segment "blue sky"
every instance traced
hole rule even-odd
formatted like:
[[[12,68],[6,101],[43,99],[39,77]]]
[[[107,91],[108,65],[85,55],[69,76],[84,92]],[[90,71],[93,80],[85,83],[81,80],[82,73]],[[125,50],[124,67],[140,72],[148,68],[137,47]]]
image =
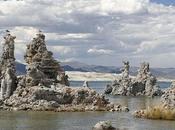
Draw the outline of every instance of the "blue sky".
[[[150,0],[153,2],[160,3],[166,5],[174,5],[175,3],[175,1],[173,0]]]
[[[26,48],[26,44],[28,44],[40,28],[45,34],[48,49],[53,51],[55,58],[62,62],[75,61],[91,64],[122,66],[122,60],[129,60],[132,66],[139,66],[140,62],[146,61],[150,63],[152,67],[175,67],[175,10],[174,1],[166,0],[154,0],[154,2],[149,0],[73,0],[28,0],[22,1],[11,0],[7,1],[0,1],[0,30],[1,40],[3,43],[3,32],[7,29],[11,30],[12,34],[16,36],[15,51],[15,56],[18,61],[24,62],[23,58]]]

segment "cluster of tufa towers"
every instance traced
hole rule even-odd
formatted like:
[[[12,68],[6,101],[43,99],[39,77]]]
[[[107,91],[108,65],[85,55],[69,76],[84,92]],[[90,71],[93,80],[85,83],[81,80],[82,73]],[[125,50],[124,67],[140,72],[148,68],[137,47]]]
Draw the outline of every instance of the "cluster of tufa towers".
[[[135,78],[131,78],[129,75],[129,70],[130,68],[129,61],[123,61],[123,67],[121,71],[122,71],[122,75],[111,84],[108,84],[105,91],[106,94],[118,95],[131,96],[137,96],[141,95],[150,96],[160,96],[163,94],[162,90],[161,90],[159,85],[158,85],[156,77],[152,75],[152,74],[150,71],[149,63],[145,62],[141,63],[141,65]]]
[[[27,72],[27,74],[19,78],[18,79],[16,75],[15,62],[15,55],[14,57],[15,44],[14,46],[15,41],[14,41],[16,37],[11,35],[10,31],[6,29],[6,34],[4,37],[3,48],[2,55],[0,61],[0,73],[1,79],[0,77],[1,93],[1,99],[5,99],[10,97],[13,93],[19,84],[20,84],[20,86],[28,87],[37,86],[44,86],[49,87],[54,84],[54,85],[58,83],[68,86],[69,86],[68,76],[64,74],[66,73],[64,71],[60,66],[58,61],[57,61],[53,58],[53,54],[52,52],[47,50],[45,39],[45,35],[40,31],[39,32],[36,36],[27,46],[26,54],[25,54],[24,58],[27,64],[26,68]]]

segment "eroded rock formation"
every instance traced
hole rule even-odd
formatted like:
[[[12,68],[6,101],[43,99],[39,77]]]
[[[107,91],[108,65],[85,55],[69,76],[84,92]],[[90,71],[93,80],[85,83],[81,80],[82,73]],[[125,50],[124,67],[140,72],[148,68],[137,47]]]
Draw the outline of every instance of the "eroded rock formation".
[[[111,94],[114,95],[130,95],[131,83],[131,78],[129,76],[129,67],[130,69],[129,61],[124,62],[126,61],[122,62],[124,63],[124,67],[121,69],[122,71],[121,77],[120,77],[114,81],[113,80],[112,84],[107,86],[109,90],[111,88],[108,86],[111,86],[112,90]]]
[[[119,105],[111,103],[106,99],[104,95],[101,95],[92,89],[87,86],[78,88],[74,87],[69,87],[68,77],[60,67],[58,62],[52,57],[52,52],[48,51],[45,42],[45,36],[40,31],[37,35],[27,47],[25,58],[27,65],[27,74],[23,76],[18,76],[18,81],[17,88],[10,97],[3,101],[1,108],[5,110],[25,110],[48,111],[129,111],[128,107],[123,107]]]
[[[0,67],[1,83],[1,99],[9,98],[12,94],[15,89],[16,89],[17,83],[15,64],[14,49],[15,49],[14,44],[14,40],[16,37],[11,35],[9,31],[7,29],[6,32],[7,33],[4,38],[3,49],[3,50],[0,63]]]
[[[164,107],[166,108],[175,109],[175,82],[173,82],[170,87],[171,88],[166,89],[164,93],[161,98],[161,101]]]
[[[25,60],[27,64],[27,74],[25,78],[26,78],[26,86],[36,86],[40,84],[47,86],[48,86],[54,83],[60,83],[69,86],[69,83],[67,75],[66,76],[64,72],[61,68],[59,64],[53,57],[53,53],[50,51],[48,51],[46,46],[45,39],[45,35],[40,31],[35,38],[34,37],[30,44],[27,45],[26,55],[25,56]],[[58,79],[58,76],[62,78]]]
[[[159,87],[157,83],[157,81],[156,77],[151,74],[149,67],[149,63],[143,62],[145,63],[142,63],[137,75],[136,78],[130,78],[129,73],[129,62],[127,61],[122,63],[124,63],[124,69],[122,69],[122,73],[121,77],[120,77],[114,81],[110,85],[108,84],[105,91],[106,94],[119,95],[129,96],[130,95],[135,96],[139,95],[154,96],[161,96],[162,94],[162,92]]]
[[[139,68],[138,73],[136,77],[133,81],[132,86],[133,92],[136,94],[150,96],[161,96],[163,93],[160,88],[157,82],[157,80],[155,76],[154,77],[150,71],[149,64],[150,63],[143,62],[142,64],[141,62],[140,70]]]
[[[3,108],[7,110],[24,110],[45,111],[59,111],[57,112],[64,111],[73,111],[71,112],[78,111],[128,111],[128,108],[120,106],[121,105],[115,105],[111,103],[102,95],[100,95],[95,91],[91,89],[82,87],[80,88],[74,88],[62,86],[57,86],[54,90],[53,88],[49,88],[42,86],[44,87],[30,87],[22,88],[18,87],[17,89],[11,97],[4,102],[4,106]]]

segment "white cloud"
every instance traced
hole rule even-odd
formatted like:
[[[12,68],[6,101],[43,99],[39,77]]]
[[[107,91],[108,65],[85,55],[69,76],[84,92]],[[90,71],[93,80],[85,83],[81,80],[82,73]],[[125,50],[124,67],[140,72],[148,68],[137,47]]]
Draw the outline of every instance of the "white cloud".
[[[113,51],[112,50],[102,49],[92,48],[87,51],[89,54],[100,55],[109,55],[113,53]]]
[[[73,54],[74,52],[73,48],[64,46],[48,46],[48,49],[56,53],[57,54],[63,55],[67,55],[71,53]]]
[[[68,59],[63,59],[60,61],[65,62],[74,62],[78,59],[74,58],[66,58]]]
[[[45,35],[47,36],[47,40],[65,40],[69,39],[67,40],[74,39],[85,39],[91,36],[91,34],[89,33],[84,34],[86,33],[69,33],[65,34],[53,33],[46,33]]]
[[[3,36],[2,30],[11,29],[12,34],[17,36],[16,40],[16,48],[15,53],[18,60],[22,60],[25,49],[25,44],[29,43],[32,38],[34,37],[39,28],[45,33],[48,48],[53,51],[56,58],[66,61],[73,60],[80,60],[84,62],[96,64],[102,64],[117,65],[113,62],[117,60],[119,62],[123,59],[129,59],[134,65],[140,61],[147,60],[151,62],[151,64],[156,65],[156,58],[162,58],[162,62],[167,60],[166,58],[171,56],[172,58],[175,48],[174,40],[175,42],[175,6],[168,6],[152,3],[148,0],[70,0],[34,0],[18,1],[12,0],[14,1],[4,1],[0,2],[0,22],[1,26],[0,31],[0,36]],[[171,62],[168,64],[161,64],[167,66],[175,66],[175,62]]]
[[[22,43],[26,43],[30,41],[34,36],[35,38],[36,32],[37,34],[39,29],[32,27],[25,27],[19,26],[21,27],[16,26],[18,27],[14,27],[14,28],[10,30],[13,36],[14,34],[16,36],[16,40],[15,41],[19,43],[19,42]]]
[[[145,41],[141,43],[137,49],[135,53],[135,54],[140,53],[147,51],[151,51],[155,49],[156,49],[156,47],[160,44],[157,42],[149,41]]]
[[[125,13],[130,14],[132,13],[143,12],[147,11],[147,7],[149,4],[149,0],[101,0],[101,11],[102,11],[106,13],[124,12]]]

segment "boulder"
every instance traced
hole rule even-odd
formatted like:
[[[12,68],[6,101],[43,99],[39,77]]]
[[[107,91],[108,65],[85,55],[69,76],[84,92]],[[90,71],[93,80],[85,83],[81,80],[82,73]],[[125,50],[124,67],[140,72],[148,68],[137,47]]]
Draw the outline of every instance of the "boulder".
[[[113,127],[110,121],[101,121],[97,123],[93,128],[93,130],[115,130],[117,129]]]
[[[103,93],[108,94],[110,94],[111,93],[113,89],[111,85],[109,83],[106,87],[105,92]]]

